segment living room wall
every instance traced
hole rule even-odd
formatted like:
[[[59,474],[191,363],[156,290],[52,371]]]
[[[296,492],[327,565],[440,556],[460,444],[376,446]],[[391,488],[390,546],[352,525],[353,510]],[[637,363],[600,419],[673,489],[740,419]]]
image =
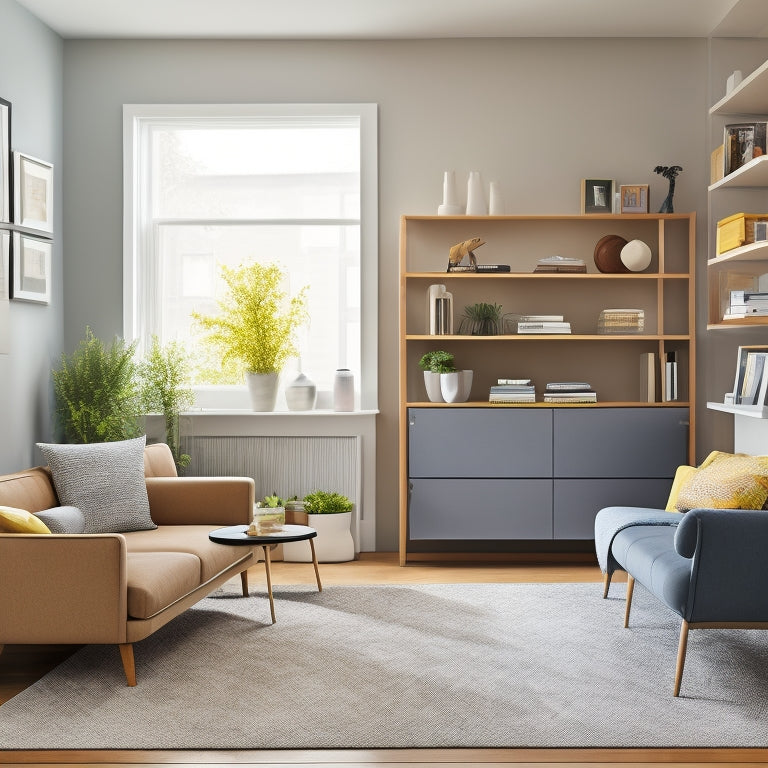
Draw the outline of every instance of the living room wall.
[[[8,354],[0,354],[0,474],[36,464],[35,442],[51,440],[53,433],[50,386],[51,362],[58,360],[62,350],[63,329],[62,208],[62,132],[63,42],[58,36],[13,0],[0,0],[0,15],[3,41],[0,47],[0,97],[12,102],[12,148],[54,163],[54,241],[52,264],[52,297],[48,306],[15,301],[10,302],[10,348]]]

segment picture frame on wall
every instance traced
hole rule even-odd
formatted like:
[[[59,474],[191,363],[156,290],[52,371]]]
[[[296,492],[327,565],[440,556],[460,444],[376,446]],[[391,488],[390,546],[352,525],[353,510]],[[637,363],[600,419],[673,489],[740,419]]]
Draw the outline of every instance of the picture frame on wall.
[[[620,211],[622,214],[649,213],[649,185],[620,185],[620,193],[621,207]]]
[[[10,102],[0,97],[0,223],[11,223],[12,217],[11,172],[12,162],[11,139],[11,116],[12,106]]]
[[[583,179],[581,185],[581,214],[611,214],[613,210],[613,203],[614,181],[603,179]]]
[[[13,232],[12,251],[12,299],[46,304],[50,303],[51,289],[51,268],[52,242],[19,232]]]
[[[14,190],[14,218],[17,225],[53,234],[53,164],[19,151],[13,153],[14,159],[13,182]]]

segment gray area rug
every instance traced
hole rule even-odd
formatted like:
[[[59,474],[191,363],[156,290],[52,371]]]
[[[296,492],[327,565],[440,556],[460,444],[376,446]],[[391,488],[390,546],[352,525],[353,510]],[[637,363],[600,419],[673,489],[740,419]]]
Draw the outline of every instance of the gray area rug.
[[[641,587],[636,587],[631,629],[623,629],[623,585],[615,585],[606,601],[600,584],[478,584],[410,586],[330,586],[320,594],[308,587],[277,587],[277,624],[271,625],[265,596],[236,597],[237,583],[202,602],[135,647],[138,687],[126,687],[116,647],[85,647],[37,683],[0,707],[0,746],[7,749],[183,749],[597,747],[768,747],[768,635],[753,631],[692,631],[681,698],[672,697],[679,622]]]

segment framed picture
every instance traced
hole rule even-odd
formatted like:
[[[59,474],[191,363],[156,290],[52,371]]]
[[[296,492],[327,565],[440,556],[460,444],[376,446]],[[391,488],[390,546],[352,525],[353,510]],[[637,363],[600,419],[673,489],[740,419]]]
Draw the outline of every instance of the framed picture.
[[[649,185],[620,185],[621,213],[649,213]]]
[[[768,358],[768,346],[751,345],[747,346],[739,346],[738,351],[736,372],[734,386],[734,405],[764,405],[765,391],[766,387],[762,385],[764,380],[768,385],[768,366],[766,366],[766,358]],[[761,400],[761,390],[763,394]]]
[[[44,240],[18,232],[13,232],[12,259],[12,299],[48,304],[50,300],[51,288],[51,264],[52,242]]]
[[[11,103],[0,97],[0,222],[10,223],[12,219],[11,176],[12,155],[11,150]]]
[[[14,217],[17,225],[53,233],[53,164],[20,152],[14,152]]]
[[[613,211],[613,199],[614,181],[610,180],[588,179],[582,180],[581,197],[581,212],[585,214],[611,214]]]
[[[728,175],[753,159],[765,155],[768,148],[767,144],[768,122],[764,121],[733,124],[726,125],[724,129],[724,174]]]

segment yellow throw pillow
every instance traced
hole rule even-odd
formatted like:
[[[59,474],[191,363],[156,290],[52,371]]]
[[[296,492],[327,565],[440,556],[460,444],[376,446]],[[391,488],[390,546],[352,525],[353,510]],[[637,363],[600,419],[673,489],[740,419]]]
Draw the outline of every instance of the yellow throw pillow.
[[[697,468],[692,466],[682,465],[677,468],[665,510],[666,511],[678,511],[677,506],[678,497],[682,486],[691,476],[697,472]]]
[[[11,507],[4,507],[0,506],[0,531],[8,533],[19,533],[50,534],[51,532],[44,522],[31,513],[25,510]]]
[[[675,504],[676,510],[685,511],[694,508],[739,509],[761,510],[768,499],[768,457],[713,452],[699,468],[689,473],[681,483]]]

